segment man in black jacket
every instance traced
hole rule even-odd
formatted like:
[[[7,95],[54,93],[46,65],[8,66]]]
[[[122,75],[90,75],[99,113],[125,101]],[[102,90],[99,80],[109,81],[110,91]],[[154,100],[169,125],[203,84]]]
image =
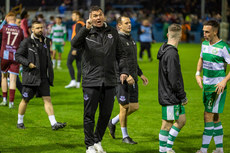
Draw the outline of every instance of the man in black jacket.
[[[50,40],[43,36],[43,24],[37,20],[32,23],[32,35],[26,39],[21,42],[20,46],[15,55],[16,61],[23,65],[22,82],[23,87],[22,92],[23,99],[19,105],[18,116],[18,121],[17,128],[25,129],[24,122],[23,124],[23,119],[26,109],[28,102],[32,99],[35,94],[43,99],[44,103],[45,110],[48,115],[51,125],[53,130],[57,130],[66,126],[66,123],[60,123],[56,121],[50,95],[50,85],[53,86],[53,77],[54,77],[51,58],[50,55]]]
[[[158,52],[157,58],[159,61],[158,96],[160,105],[162,105],[162,124],[161,129],[159,135],[159,152],[173,153],[172,147],[175,139],[181,129],[185,124],[186,120],[185,113],[185,109],[183,105],[187,104],[187,100],[185,90],[184,92],[184,87],[179,58],[177,47],[182,35],[181,26],[177,24],[173,24],[168,27],[168,42],[162,45]],[[173,124],[174,120],[176,122]]]
[[[92,6],[89,12],[90,13],[89,18],[86,22],[86,27],[82,27],[76,36],[72,39],[71,43],[72,47],[83,51],[82,58],[82,68],[83,78],[82,82],[84,101],[84,127],[86,150],[87,153],[95,153],[96,151],[99,153],[104,153],[101,143],[104,134],[110,118],[113,107],[115,95],[115,86],[117,85],[116,72],[116,62],[119,66],[120,79],[122,83],[126,80],[128,72],[127,67],[126,61],[126,56],[125,52],[121,49],[121,44],[118,33],[116,30],[105,23],[105,18],[101,8],[97,6]],[[95,132],[94,127],[95,122],[94,118],[99,103],[99,116]]]
[[[71,81],[67,86],[66,84],[65,88],[70,88],[74,87],[76,88],[80,88],[81,74],[81,51],[77,52],[77,50],[71,47],[71,49],[68,55],[67,64],[68,69],[71,77]],[[77,23],[75,23],[72,28],[72,35],[71,40],[76,35],[85,24],[82,20],[81,17],[81,15],[79,11],[73,11],[72,14],[72,20]],[[74,60],[76,60],[77,74],[77,82],[75,79],[75,74],[74,69],[72,63],[73,65]]]
[[[118,18],[117,23],[119,31],[119,36],[121,40],[123,49],[124,49],[127,54],[127,62],[129,70],[129,76],[124,83],[124,84],[119,83],[116,88],[117,93],[117,97],[120,107],[120,113],[109,122],[108,127],[110,131],[111,136],[115,139],[115,124],[120,120],[121,129],[124,143],[133,144],[138,144],[130,138],[127,131],[127,116],[138,110],[139,106],[138,101],[138,76],[140,76],[142,80],[144,85],[148,85],[148,80],[144,75],[137,62],[137,47],[135,42],[132,38],[130,34],[131,30],[131,23],[130,18],[125,16],[122,16]]]

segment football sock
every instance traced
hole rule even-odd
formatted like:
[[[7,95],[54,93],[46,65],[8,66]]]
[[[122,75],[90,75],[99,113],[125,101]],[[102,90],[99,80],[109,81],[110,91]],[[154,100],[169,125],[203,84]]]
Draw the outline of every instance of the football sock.
[[[17,123],[19,124],[23,123],[23,119],[24,115],[22,115],[18,114],[18,119]]]
[[[180,131],[181,130],[173,125],[169,132],[167,143],[167,151],[170,150],[172,150],[172,147],[175,140],[177,136]]]
[[[118,123],[119,121],[119,113],[117,116],[112,119],[112,124],[114,125]]]
[[[122,134],[123,138],[125,138],[129,136],[127,132],[127,127],[121,127]]]
[[[58,60],[57,63],[57,67],[60,67],[61,65],[61,60]]]
[[[207,122],[206,121],[204,131],[203,133],[203,137],[201,151],[203,152],[207,152],[207,150],[208,148],[213,135],[214,127],[214,123],[212,122]]]
[[[166,153],[167,149],[167,143],[169,132],[169,131],[164,130],[160,130],[159,137],[159,152],[162,153]]]
[[[6,102],[7,100],[7,92],[3,92],[3,101]]]
[[[52,126],[57,123],[57,122],[54,115],[50,115],[49,117],[48,115],[51,125]]]
[[[221,122],[217,122],[219,123],[214,123],[214,130],[213,135],[215,143],[217,149],[222,151],[223,153],[223,128]]]
[[[15,89],[10,89],[9,92],[9,100],[10,102],[14,102],[15,94]]]
[[[52,61],[54,67],[55,67],[56,61],[54,58]]]

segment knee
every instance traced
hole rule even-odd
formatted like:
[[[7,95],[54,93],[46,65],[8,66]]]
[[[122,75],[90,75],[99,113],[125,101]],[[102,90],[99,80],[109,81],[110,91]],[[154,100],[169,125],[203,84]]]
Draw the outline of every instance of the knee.
[[[136,105],[130,105],[129,109],[130,109],[131,112],[134,112],[138,110],[139,109],[139,105],[138,104]]]

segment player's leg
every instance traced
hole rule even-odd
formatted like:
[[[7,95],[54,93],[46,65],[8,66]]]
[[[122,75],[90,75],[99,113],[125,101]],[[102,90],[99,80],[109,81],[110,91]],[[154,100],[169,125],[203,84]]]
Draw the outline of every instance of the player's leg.
[[[61,69],[61,64],[62,54],[64,50],[64,49],[63,45],[58,45],[58,57],[57,68],[60,69]]]
[[[53,43],[52,46],[52,51],[53,49],[52,56],[53,68],[55,68],[56,62],[56,53],[57,47],[55,43]]]
[[[152,61],[151,50],[151,43],[146,43],[146,49],[148,54],[148,58],[150,62]]]
[[[7,105],[7,86],[8,88],[7,81],[8,73],[2,73],[2,77],[1,84],[3,96],[3,100],[0,104],[0,105],[5,106]]]
[[[184,105],[183,107],[180,103],[179,105],[175,105],[174,108],[175,110],[174,111],[176,112],[175,116],[176,114],[175,119],[176,121],[175,122],[171,128],[169,132],[169,136],[167,142],[167,151],[172,151],[172,148],[175,140],[180,131],[184,126],[186,122],[185,110]],[[179,113],[179,117],[180,118],[176,119],[178,114]],[[178,111],[179,108],[179,112]]]
[[[204,114],[204,118],[205,124],[202,140],[202,146],[200,150],[197,152],[202,153],[207,153],[208,148],[212,138],[214,129],[214,124],[213,120],[214,116],[214,113],[206,112],[205,110]]]
[[[9,108],[14,108],[14,100],[15,96],[16,84],[17,74],[12,73],[8,74],[10,75],[10,80],[9,95]]]
[[[140,42],[140,50],[139,57],[139,61],[142,61],[143,60],[142,55],[143,57],[143,52],[145,49],[144,43],[142,42]]]
[[[94,146],[95,142],[94,135],[95,115],[96,111],[98,107],[98,103],[100,98],[101,91],[100,93],[100,87],[83,87],[83,91],[84,105],[84,130],[85,140],[86,148],[87,150],[94,149],[95,152]]]
[[[76,87],[77,83],[75,79],[75,73],[74,68],[72,64],[75,59],[75,57],[76,56],[72,55],[72,51],[71,49],[68,55],[67,61],[67,65],[71,79],[70,83],[64,87],[67,88]]]
[[[129,98],[128,89],[128,85],[126,84],[118,84],[116,87],[116,96],[119,104],[124,106],[125,105],[129,104]],[[110,131],[110,134],[114,140],[115,138],[115,134],[116,126],[115,126],[119,121],[120,112],[119,114],[114,117],[114,118],[109,121],[108,127]]]
[[[173,120],[168,120],[162,119],[162,124],[161,129],[159,135],[159,152],[162,153],[166,153],[167,151],[167,143],[169,132],[173,124]]]
[[[130,94],[129,99],[129,108],[127,113],[127,117],[128,116],[134,112],[135,112],[139,109],[138,96],[139,92],[138,94],[138,84],[136,81],[135,84],[131,86],[129,86],[129,96]]]
[[[23,120],[26,110],[28,102],[29,104],[30,99],[32,99],[36,91],[36,88],[34,87],[29,87],[23,86],[22,91],[22,97],[23,97],[19,105],[18,111],[18,115],[17,128],[24,129],[25,129],[24,122],[24,120]]]
[[[101,89],[101,93],[99,107],[99,115],[97,124],[94,135],[95,137],[95,143],[97,144],[94,144],[95,149],[99,152],[97,153],[103,153],[104,151],[101,145],[101,142],[103,138],[105,131],[112,113],[115,97],[116,90],[115,87],[102,87]]]
[[[82,72],[81,71],[81,58],[80,56],[77,60],[76,58],[77,72],[78,70],[77,75],[77,83],[76,88],[80,88],[81,76]]]
[[[52,106],[51,97],[49,96],[43,96],[42,98],[44,103],[44,107],[49,119],[51,125],[53,130],[57,130],[61,128],[64,128],[66,125],[66,123],[61,123],[56,121],[54,113],[53,104]]]
[[[216,147],[216,151],[215,149],[214,153],[223,153],[223,129],[222,124],[220,120],[219,114],[217,113],[215,113],[214,116],[214,129],[213,136],[215,143]]]

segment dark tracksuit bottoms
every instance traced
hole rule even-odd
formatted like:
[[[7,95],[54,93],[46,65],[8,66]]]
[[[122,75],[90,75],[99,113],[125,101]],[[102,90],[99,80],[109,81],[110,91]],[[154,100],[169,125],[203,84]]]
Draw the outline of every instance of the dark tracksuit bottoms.
[[[85,140],[86,148],[93,145],[96,143],[101,142],[106,129],[113,109],[115,94],[115,87],[112,87],[101,86],[97,87],[83,87],[84,107],[84,126]],[[99,107],[99,115],[98,120],[95,131],[94,133],[95,118],[95,115],[98,105]]]

